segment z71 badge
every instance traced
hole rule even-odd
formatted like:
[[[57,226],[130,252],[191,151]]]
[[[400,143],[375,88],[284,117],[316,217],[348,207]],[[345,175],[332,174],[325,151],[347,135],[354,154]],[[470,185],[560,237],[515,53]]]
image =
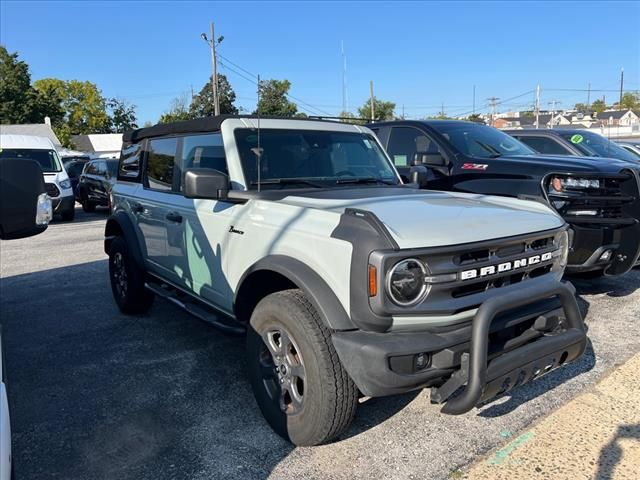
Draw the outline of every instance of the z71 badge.
[[[489,165],[487,164],[468,163],[464,163],[461,168],[465,170],[478,170],[483,171],[487,170]]]
[[[548,252],[540,255],[535,255],[530,257],[488,266],[482,267],[478,269],[473,269],[461,271],[459,275],[461,280],[467,280],[484,277],[515,270],[547,261],[552,260],[554,255],[553,252]]]

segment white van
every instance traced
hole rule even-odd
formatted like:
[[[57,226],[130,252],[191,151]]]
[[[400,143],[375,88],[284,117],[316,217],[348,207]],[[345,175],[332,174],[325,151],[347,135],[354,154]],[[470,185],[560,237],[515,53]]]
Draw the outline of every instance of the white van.
[[[46,191],[52,201],[54,214],[60,214],[63,220],[70,221],[74,219],[75,201],[70,179],[51,140],[45,137],[25,135],[0,135],[0,158],[26,158],[36,160],[41,166],[44,176]]]

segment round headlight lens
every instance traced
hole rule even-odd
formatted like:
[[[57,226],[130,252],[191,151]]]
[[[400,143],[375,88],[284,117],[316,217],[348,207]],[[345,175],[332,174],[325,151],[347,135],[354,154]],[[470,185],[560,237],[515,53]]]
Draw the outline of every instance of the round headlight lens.
[[[568,262],[569,244],[569,236],[567,231],[563,231],[558,234],[556,238],[556,243],[559,249],[559,253],[552,267],[551,271],[555,273],[559,279],[562,277],[566,268]]]
[[[423,262],[416,259],[406,259],[397,263],[389,272],[387,276],[387,290],[389,295],[394,302],[401,306],[410,306],[419,302],[423,297],[426,292],[428,287],[424,280],[427,273],[427,269]]]

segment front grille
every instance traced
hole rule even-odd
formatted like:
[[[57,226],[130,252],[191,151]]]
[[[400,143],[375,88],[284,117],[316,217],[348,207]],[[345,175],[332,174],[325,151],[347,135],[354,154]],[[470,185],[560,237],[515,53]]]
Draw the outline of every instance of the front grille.
[[[55,184],[49,183],[45,183],[45,190],[49,197],[57,197],[61,194],[58,188]]]
[[[566,193],[549,193],[549,200],[556,209],[569,223],[582,224],[619,224],[623,225],[635,223],[637,220],[625,212],[627,207],[637,201],[636,196],[632,192],[636,190],[634,176],[629,173],[621,173],[621,174],[598,178],[601,184],[600,188],[594,189],[568,189]]]

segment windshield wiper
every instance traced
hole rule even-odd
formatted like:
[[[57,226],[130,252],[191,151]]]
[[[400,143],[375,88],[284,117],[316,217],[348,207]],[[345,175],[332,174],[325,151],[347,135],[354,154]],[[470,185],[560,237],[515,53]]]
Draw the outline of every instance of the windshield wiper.
[[[491,155],[488,156],[488,158],[497,158],[503,155],[498,151],[498,150],[491,146],[477,140],[473,140],[484,149],[490,153]]]
[[[349,177],[347,178],[340,178],[336,180],[336,184],[359,184],[372,183],[390,185],[394,185],[394,183],[390,181],[386,181],[379,178],[373,177]]]
[[[311,186],[315,188],[324,188],[324,186],[305,179],[299,178],[278,178],[276,179],[269,179],[261,180],[260,182],[254,181],[250,182],[252,186],[258,185],[259,182],[261,186],[262,185],[306,185]]]

